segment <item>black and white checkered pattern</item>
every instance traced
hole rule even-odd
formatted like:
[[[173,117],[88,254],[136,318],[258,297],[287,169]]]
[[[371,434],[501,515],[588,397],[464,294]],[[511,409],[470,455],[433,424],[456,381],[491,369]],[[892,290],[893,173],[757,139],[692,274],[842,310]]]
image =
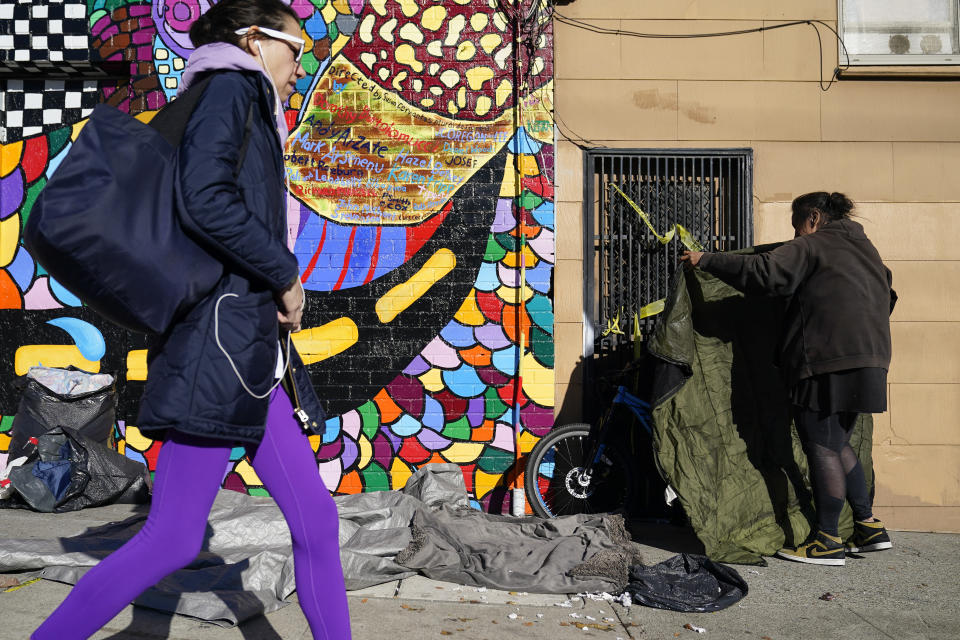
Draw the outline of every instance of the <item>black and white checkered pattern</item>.
[[[10,79],[0,83],[0,104],[3,114],[0,123],[0,142],[7,143],[71,125],[90,115],[98,101],[99,86],[97,81],[77,79],[49,80],[24,80]]]
[[[6,143],[41,134],[73,124],[90,115],[99,98],[98,83],[91,77],[102,76],[104,72],[91,65],[86,1],[82,0],[0,0],[0,142]]]
[[[86,16],[86,3],[82,0],[0,0],[0,80],[3,76],[33,74],[94,75],[100,72],[90,64],[89,34]]]

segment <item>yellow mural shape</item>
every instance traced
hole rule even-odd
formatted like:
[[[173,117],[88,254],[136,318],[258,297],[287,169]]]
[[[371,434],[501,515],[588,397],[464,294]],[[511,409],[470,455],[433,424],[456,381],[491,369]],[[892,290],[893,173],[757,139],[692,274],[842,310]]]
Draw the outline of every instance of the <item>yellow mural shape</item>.
[[[7,433],[2,433],[0,436],[0,450],[6,451],[9,450],[11,438]]]
[[[424,28],[431,31],[437,31],[442,27],[447,13],[446,9],[441,5],[435,5],[424,10],[421,19],[421,23]]]
[[[442,209],[454,193],[503,148],[513,134],[513,113],[508,111],[491,122],[469,123],[431,113],[409,103],[394,92],[378,86],[348,60],[340,59],[332,63],[309,97],[301,123],[288,139],[285,151],[291,194],[322,217],[343,224],[416,225]],[[393,51],[397,61],[405,67],[381,79],[399,86],[425,69],[414,48],[404,42]],[[483,70],[469,76],[475,84],[486,80]],[[373,65],[377,59],[371,56],[364,64]]]
[[[525,285],[522,290],[517,287],[502,286],[497,288],[495,292],[498,297],[508,303],[516,304],[521,300],[525,301],[529,300],[533,297],[534,293],[532,289]]]
[[[483,84],[494,77],[494,71],[488,67],[484,66],[477,66],[469,69],[464,73],[471,90],[478,91],[480,90]]]
[[[0,267],[5,267],[11,263],[16,253],[18,245],[20,230],[20,214],[18,213],[0,221]]]
[[[153,445],[153,440],[144,437],[137,426],[127,425],[124,432],[124,440],[128,446],[139,451],[145,451]]]
[[[390,470],[391,489],[396,490],[403,489],[407,481],[412,475],[412,471],[402,460],[398,455],[393,460]]]
[[[471,289],[469,294],[464,301],[459,310],[455,314],[454,319],[461,324],[468,326],[480,326],[485,324],[486,320],[479,308],[476,300],[475,289]]]
[[[365,469],[369,464],[373,455],[373,448],[370,441],[365,434],[360,433],[357,438],[357,442],[359,449],[359,460],[357,464],[357,469]]]
[[[408,18],[416,15],[420,8],[416,0],[397,0],[397,2],[401,7],[403,14]]]
[[[474,491],[477,499],[480,500],[490,492],[500,481],[503,474],[489,474],[479,469],[475,469],[474,482]]]
[[[540,260],[531,249],[529,245],[525,245],[522,252],[525,268],[533,268]],[[505,266],[512,268],[518,268],[521,266],[518,252],[512,251],[505,255],[502,261]]]
[[[443,450],[440,453],[443,458],[452,463],[461,464],[469,463],[474,461],[479,457],[483,450],[487,445],[486,443],[462,442],[458,442]]]
[[[333,22],[336,18],[338,13],[336,8],[332,2],[326,4],[321,11],[321,15],[326,23]]]
[[[0,145],[0,177],[4,177],[9,174],[18,166],[22,152],[23,146],[23,142],[19,141],[10,144]]]
[[[72,345],[27,345],[17,349],[14,358],[14,366],[16,375],[25,375],[31,366],[39,366],[65,368],[71,365],[83,370],[96,373],[100,371],[100,362],[87,360],[82,355],[77,347]]]
[[[405,43],[398,46],[395,51],[395,59],[401,64],[408,65],[415,73],[421,73],[424,69],[423,63],[418,60],[414,49],[411,45]]]
[[[249,462],[244,458],[237,463],[234,470],[241,478],[246,485],[251,486],[262,486],[262,482]]]
[[[342,317],[320,326],[308,329],[292,334],[292,340],[305,365],[313,364],[334,356],[344,351],[357,342],[359,334],[357,326],[353,320],[347,317]]]
[[[74,141],[76,140],[79,134],[88,121],[86,118],[72,125],[71,136],[71,140]]]
[[[523,430],[517,440],[518,442],[518,447],[521,454],[525,454],[529,453],[540,439],[529,431]]]
[[[519,170],[522,176],[534,176],[539,175],[539,167],[535,156],[527,154],[521,154],[518,159],[519,161]]]
[[[435,368],[432,368],[418,377],[419,379],[424,386],[425,389],[432,392],[438,392],[444,389],[445,385],[442,379],[442,374],[440,370]]]
[[[335,56],[350,42],[350,38],[345,35],[341,33],[337,39],[333,44],[331,48],[331,56]]]
[[[518,185],[516,167],[514,163],[514,155],[508,153],[505,167],[504,174],[499,193],[499,197],[504,198],[512,198],[521,196],[518,189]]]
[[[522,390],[532,400],[540,406],[554,406],[554,371],[539,364],[531,352],[523,356],[521,364],[522,380]]]
[[[126,377],[127,380],[140,381],[146,380],[148,371],[147,362],[147,350],[134,350],[129,352],[127,356],[126,365],[127,370]]]
[[[456,257],[450,249],[442,248],[430,257],[423,266],[405,282],[394,286],[376,302],[375,309],[379,319],[383,323],[389,323],[430,289],[433,285],[452,271],[456,265]]]

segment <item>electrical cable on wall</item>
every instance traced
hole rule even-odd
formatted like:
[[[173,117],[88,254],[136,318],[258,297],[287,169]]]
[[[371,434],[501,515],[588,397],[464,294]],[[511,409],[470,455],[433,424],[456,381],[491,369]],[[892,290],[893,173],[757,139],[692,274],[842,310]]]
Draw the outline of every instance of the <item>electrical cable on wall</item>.
[[[749,34],[803,25],[808,25],[815,31],[818,41],[819,65],[819,86],[822,91],[827,92],[842,72],[850,67],[850,58],[843,39],[834,27],[821,20],[799,20],[748,29],[703,33],[679,34],[665,34],[638,32],[619,29],[612,29],[595,25],[563,15],[554,9],[550,11],[552,17],[562,24],[599,34],[654,39],[682,39],[724,37]],[[829,80],[825,84],[823,74],[823,41],[818,25],[823,26],[833,34],[842,48],[847,64],[837,66]],[[567,139],[582,150],[599,147],[607,148],[607,146],[585,138],[574,133],[562,120],[558,114],[553,114],[558,127]],[[503,0],[498,0],[501,5]]]
[[[655,39],[684,39],[722,37],[757,33],[801,25],[809,25],[817,33],[820,64],[820,73],[819,84],[822,91],[827,91],[836,80],[842,70],[846,70],[850,65],[849,54],[842,38],[834,28],[822,20],[800,20],[747,29],[718,32],[683,34],[661,34],[638,32],[602,27],[565,16],[553,10],[552,15],[558,21],[569,26],[605,35],[613,35]],[[824,86],[823,71],[823,47],[822,38],[817,25],[821,25],[833,33],[843,50],[846,61],[845,65],[836,67],[830,80]]]

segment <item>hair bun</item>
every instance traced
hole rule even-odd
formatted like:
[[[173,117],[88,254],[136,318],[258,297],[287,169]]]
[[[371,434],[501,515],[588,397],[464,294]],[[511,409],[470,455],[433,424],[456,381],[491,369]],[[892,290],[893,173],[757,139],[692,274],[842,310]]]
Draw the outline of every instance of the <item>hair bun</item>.
[[[854,204],[844,193],[834,192],[829,195],[828,199],[829,207],[836,217],[845,217],[854,209]]]

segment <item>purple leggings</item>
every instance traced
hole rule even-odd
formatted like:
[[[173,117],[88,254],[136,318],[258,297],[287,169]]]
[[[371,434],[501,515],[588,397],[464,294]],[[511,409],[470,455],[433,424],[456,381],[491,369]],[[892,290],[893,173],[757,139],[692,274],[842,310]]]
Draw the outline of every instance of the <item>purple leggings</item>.
[[[229,441],[204,438],[172,431],[159,452],[151,508],[144,526],[132,539],[85,574],[64,601],[31,636],[33,640],[89,638],[142,592],[169,574],[189,564],[200,552],[206,529],[208,515],[221,484],[232,446]],[[337,506],[322,481],[310,445],[295,419],[290,401],[281,387],[271,397],[264,438],[253,456],[253,468],[279,506],[291,532],[298,599],[315,639],[341,640],[351,638],[349,613],[339,553]]]

